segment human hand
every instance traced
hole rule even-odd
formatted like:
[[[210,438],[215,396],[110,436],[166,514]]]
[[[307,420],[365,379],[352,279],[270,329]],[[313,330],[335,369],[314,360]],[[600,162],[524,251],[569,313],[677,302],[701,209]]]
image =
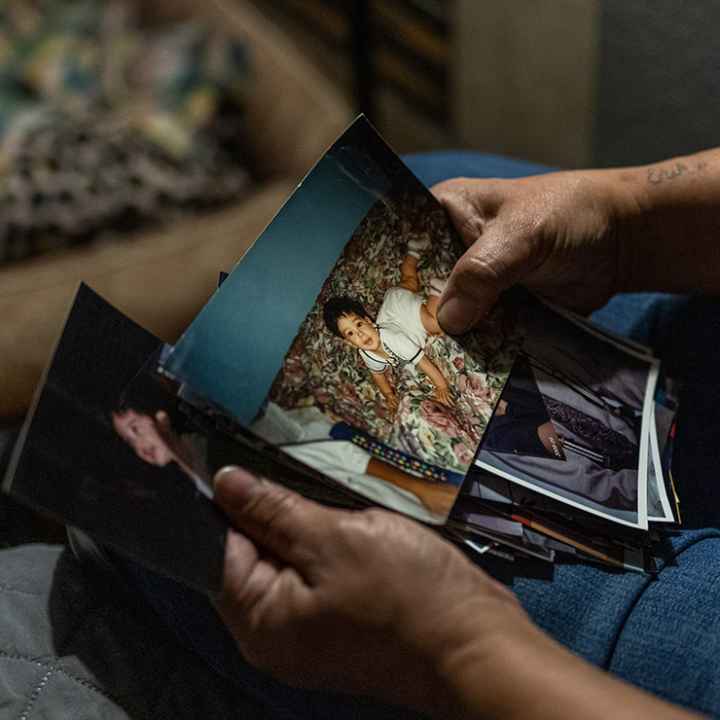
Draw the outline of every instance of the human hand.
[[[390,419],[394,419],[398,410],[399,402],[396,394],[391,394],[386,397],[386,404],[390,415]]]
[[[469,654],[480,663],[480,682],[473,676],[472,685],[491,703],[496,648],[507,646],[507,640],[521,628],[533,628],[511,592],[471,564],[459,551],[435,533],[402,516],[381,510],[350,512],[327,509],[266,481],[258,481],[243,470],[227,469],[215,476],[215,498],[236,528],[228,534],[223,589],[215,603],[245,659],[292,685],[365,694],[453,717]]]
[[[449,332],[457,334],[467,331],[488,313],[502,291],[519,282],[548,299],[580,312],[586,312],[601,306],[616,292],[629,288],[633,265],[625,236],[625,226],[637,211],[637,202],[623,184],[622,175],[608,171],[554,173],[515,180],[454,179],[437,184],[432,190],[445,209],[468,249],[456,265],[441,299],[438,315],[439,324]]]
[[[449,386],[446,385],[442,386],[436,386],[432,396],[435,400],[449,408],[453,408],[455,404]]]

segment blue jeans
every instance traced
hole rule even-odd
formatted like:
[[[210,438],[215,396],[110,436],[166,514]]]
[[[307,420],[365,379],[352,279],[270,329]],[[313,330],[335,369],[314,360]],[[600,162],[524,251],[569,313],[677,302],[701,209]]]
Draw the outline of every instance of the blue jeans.
[[[534,577],[509,564],[496,563],[486,568],[511,585],[533,620],[564,645],[592,663],[669,700],[714,715],[720,715],[720,633],[720,411],[720,302],[711,299],[643,294],[616,297],[593,317],[597,323],[656,348],[671,374],[684,382],[674,458],[674,478],[679,485],[683,514],[683,531],[665,534],[666,558],[657,577],[614,572],[586,564],[558,564],[544,577]],[[277,718],[362,718],[403,717],[403,711],[356,699],[291,689],[247,666],[239,655],[234,644],[205,597],[132,564],[124,563],[131,579],[184,643],[203,657],[210,666],[269,705]],[[410,156],[405,161],[428,186],[450,176],[515,177],[548,171],[542,167],[488,155],[449,152]]]

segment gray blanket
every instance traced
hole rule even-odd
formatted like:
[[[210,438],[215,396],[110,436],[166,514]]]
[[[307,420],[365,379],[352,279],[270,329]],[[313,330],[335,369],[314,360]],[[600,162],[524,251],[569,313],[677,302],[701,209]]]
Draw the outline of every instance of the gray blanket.
[[[65,547],[44,545],[28,545],[0,551],[0,718],[23,720],[39,718],[56,720],[166,718],[178,719],[261,718],[268,717],[236,688],[210,671],[198,658],[181,647],[150,610],[146,610],[82,566]]]

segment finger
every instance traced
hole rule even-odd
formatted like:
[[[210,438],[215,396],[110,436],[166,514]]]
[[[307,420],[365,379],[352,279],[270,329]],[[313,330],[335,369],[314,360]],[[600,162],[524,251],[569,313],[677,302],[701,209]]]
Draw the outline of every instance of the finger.
[[[245,586],[248,579],[260,558],[258,550],[250,540],[230,528],[226,537],[222,593],[216,598],[217,602],[224,596],[237,596]]]
[[[282,560],[300,568],[310,566],[321,557],[325,547],[324,538],[333,523],[333,512],[282,487],[267,481],[258,479],[245,470],[228,466],[215,475],[215,500],[226,513],[236,528],[244,533],[262,550],[267,550]]]
[[[289,590],[296,594],[304,585],[300,576],[289,568],[282,566],[270,558],[261,556],[251,541],[231,529],[227,536],[222,589],[212,600],[234,636],[239,640],[246,638],[251,633],[259,619],[258,613],[262,607],[272,612],[272,603],[287,604]],[[284,582],[278,582],[284,573]]]
[[[268,558],[262,557],[255,546],[250,540],[234,530],[229,530],[227,538],[223,574],[223,584],[221,593],[216,598],[216,604],[220,607],[230,607],[245,611],[249,610],[267,590],[277,577],[280,571],[280,566]]]
[[[482,215],[478,213],[467,186],[467,181],[461,177],[451,180],[442,182],[432,187],[431,190],[445,210],[452,224],[464,242],[469,245],[482,233],[483,221]]]
[[[453,225],[466,245],[471,245],[482,234],[487,222],[496,216],[504,198],[502,181],[481,179],[454,178],[437,184],[430,189],[446,211]]]
[[[461,334],[471,329],[492,310],[501,293],[532,272],[530,246],[521,235],[508,231],[504,232],[500,226],[495,225],[487,230],[464,254],[454,267],[440,301],[438,312],[438,323],[448,334]]]

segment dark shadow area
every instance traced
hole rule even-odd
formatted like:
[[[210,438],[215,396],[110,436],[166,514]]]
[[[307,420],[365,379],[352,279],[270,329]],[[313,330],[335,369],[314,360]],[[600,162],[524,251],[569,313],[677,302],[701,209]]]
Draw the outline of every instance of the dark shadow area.
[[[509,562],[501,558],[487,556],[481,562],[482,568],[497,580],[508,586],[512,587],[515,581],[520,578],[549,582],[553,581],[555,574],[555,568],[554,564],[534,559],[517,557],[514,562]]]
[[[64,550],[54,566],[47,607],[51,637],[47,639],[52,653],[61,663],[71,656],[73,672],[85,678],[132,718],[163,717],[191,718],[195,717],[220,718],[238,715],[261,719],[268,716],[241,686],[232,684],[206,666],[201,659],[180,644],[168,626],[155,613],[135,587],[122,581],[120,574],[111,576],[94,565],[80,564],[69,550]],[[83,699],[83,689],[79,688],[76,701],[79,707]],[[32,633],[43,633],[38,627]]]
[[[680,321],[675,324],[667,345],[667,356],[669,365],[675,366],[683,383],[678,418],[678,427],[673,460],[673,474],[680,499],[683,529],[720,526],[720,299],[694,297],[689,300]]]

